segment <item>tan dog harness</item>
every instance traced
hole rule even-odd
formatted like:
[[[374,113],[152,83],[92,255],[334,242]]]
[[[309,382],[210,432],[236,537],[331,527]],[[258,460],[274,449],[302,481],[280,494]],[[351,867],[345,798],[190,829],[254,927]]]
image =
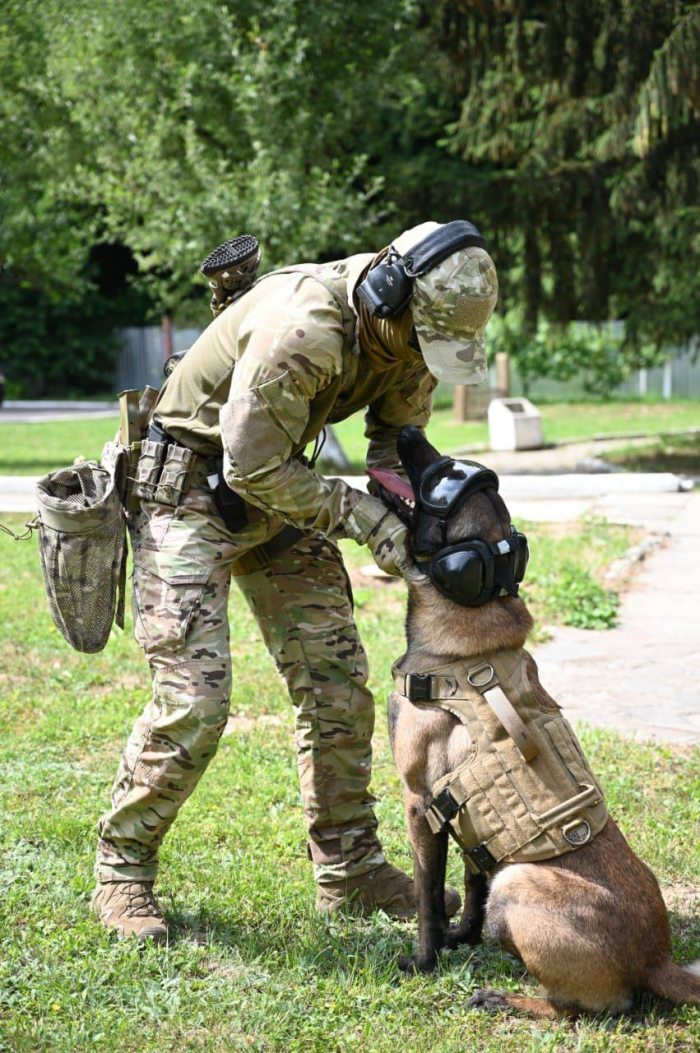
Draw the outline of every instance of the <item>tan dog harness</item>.
[[[446,709],[468,728],[471,744],[466,760],[432,786],[432,798],[426,817],[434,834],[449,828],[473,873],[485,873],[500,863],[532,862],[555,857],[586,844],[605,827],[608,816],[601,787],[592,772],[576,736],[555,701],[538,701],[532,687],[537,667],[526,651],[517,649],[495,652],[426,674],[406,673],[401,667],[402,658],[392,669],[397,692],[413,703]]]

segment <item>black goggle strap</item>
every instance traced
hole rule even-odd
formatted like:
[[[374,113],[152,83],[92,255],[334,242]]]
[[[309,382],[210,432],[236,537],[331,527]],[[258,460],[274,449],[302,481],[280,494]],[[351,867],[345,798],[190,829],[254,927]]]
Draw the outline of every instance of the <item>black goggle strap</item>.
[[[494,582],[509,595],[514,597],[518,595],[518,586],[514,574],[514,560],[510,557],[517,552],[519,541],[515,538],[511,537],[500,542],[493,547],[495,557],[493,561],[494,573]]]

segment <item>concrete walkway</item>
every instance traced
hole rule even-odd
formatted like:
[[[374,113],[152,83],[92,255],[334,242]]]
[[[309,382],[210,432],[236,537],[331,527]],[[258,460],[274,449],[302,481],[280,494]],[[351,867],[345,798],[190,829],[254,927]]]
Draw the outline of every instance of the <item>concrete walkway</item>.
[[[11,423],[42,423],[65,420],[101,418],[115,416],[118,412],[118,403],[90,401],[56,400],[7,400],[0,409],[0,424]]]
[[[573,720],[615,729],[636,739],[664,741],[687,745],[700,744],[700,519],[700,493],[667,496],[663,511],[658,500],[651,508],[653,527],[671,533],[665,545],[648,556],[629,590],[623,593],[618,627],[609,631],[591,631],[556,627],[552,641],[535,649],[543,683]],[[635,503],[632,519],[639,523],[640,502]]]

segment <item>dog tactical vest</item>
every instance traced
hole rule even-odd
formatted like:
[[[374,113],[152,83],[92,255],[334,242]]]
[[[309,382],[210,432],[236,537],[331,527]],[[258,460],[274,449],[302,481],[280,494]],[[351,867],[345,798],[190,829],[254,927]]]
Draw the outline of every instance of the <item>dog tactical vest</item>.
[[[442,708],[452,713],[467,727],[472,745],[463,763],[434,784],[427,819],[434,834],[449,828],[474,873],[484,873],[501,863],[533,862],[555,857],[586,844],[605,827],[608,816],[601,787],[592,772],[574,732],[553,699],[548,705],[538,701],[532,687],[537,667],[526,651],[514,648],[474,658],[429,674],[404,673],[400,659],[393,671],[397,692],[414,703]]]

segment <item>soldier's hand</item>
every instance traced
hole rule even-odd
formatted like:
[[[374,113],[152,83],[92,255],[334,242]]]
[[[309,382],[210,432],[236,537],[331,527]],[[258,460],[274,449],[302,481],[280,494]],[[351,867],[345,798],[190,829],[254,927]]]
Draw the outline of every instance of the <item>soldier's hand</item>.
[[[369,535],[366,542],[371,551],[377,565],[388,574],[406,578],[410,576],[412,568],[408,546],[408,529],[393,512],[388,511],[372,530]]]

